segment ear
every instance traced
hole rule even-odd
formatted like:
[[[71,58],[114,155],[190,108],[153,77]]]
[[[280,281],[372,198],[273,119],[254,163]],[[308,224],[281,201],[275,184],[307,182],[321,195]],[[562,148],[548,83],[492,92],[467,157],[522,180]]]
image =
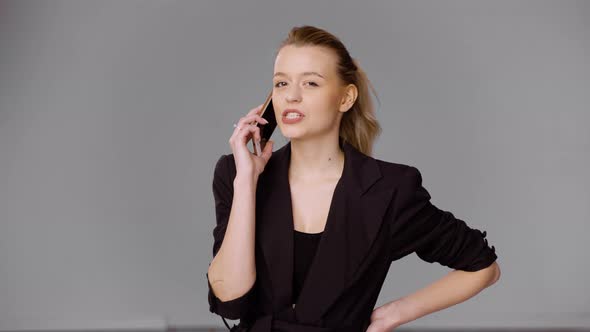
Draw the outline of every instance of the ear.
[[[348,111],[352,107],[356,100],[358,96],[358,91],[357,87],[353,84],[349,84],[348,86],[344,88],[344,92],[343,95],[339,109],[339,111],[343,113]]]

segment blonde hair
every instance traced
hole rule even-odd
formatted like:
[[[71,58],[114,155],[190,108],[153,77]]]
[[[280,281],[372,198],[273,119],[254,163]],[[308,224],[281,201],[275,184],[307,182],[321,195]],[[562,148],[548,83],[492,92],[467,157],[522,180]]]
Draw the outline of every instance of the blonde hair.
[[[366,155],[372,155],[372,150],[375,139],[380,135],[382,129],[377,120],[375,114],[374,106],[369,94],[369,86],[376,96],[377,95],[365,72],[361,69],[357,60],[352,58],[343,43],[334,35],[320,28],[313,26],[306,25],[302,26],[293,27],[286,38],[282,41],[276,53],[278,53],[284,47],[289,45],[300,46],[317,46],[324,47],[333,51],[337,57],[337,72],[341,80],[345,85],[354,84],[358,90],[358,96],[350,110],[344,113],[341,122],[339,132],[340,141],[344,140]]]

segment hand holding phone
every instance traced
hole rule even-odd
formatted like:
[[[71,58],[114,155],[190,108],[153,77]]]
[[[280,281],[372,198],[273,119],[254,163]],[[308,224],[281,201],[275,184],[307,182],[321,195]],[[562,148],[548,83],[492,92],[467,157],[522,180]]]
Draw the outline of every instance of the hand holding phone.
[[[269,140],[277,124],[271,99],[272,95],[272,90],[267,97],[264,103],[252,109],[243,117],[237,122],[236,127],[229,141],[234,156],[237,173],[249,176],[253,174],[258,175],[263,171],[267,162],[272,154],[273,142],[270,140],[270,146],[266,149],[266,144]],[[252,140],[254,153],[247,147],[248,140]],[[260,144],[256,142],[258,137],[260,137]]]
[[[266,144],[272,135],[277,125],[277,121],[275,115],[274,108],[272,102],[272,89],[266,99],[261,109],[261,113],[259,115],[263,118],[269,122],[263,125],[258,123],[255,124],[260,128],[260,132],[261,138],[260,144],[257,144],[255,140],[253,140],[253,147],[256,155],[260,156]]]

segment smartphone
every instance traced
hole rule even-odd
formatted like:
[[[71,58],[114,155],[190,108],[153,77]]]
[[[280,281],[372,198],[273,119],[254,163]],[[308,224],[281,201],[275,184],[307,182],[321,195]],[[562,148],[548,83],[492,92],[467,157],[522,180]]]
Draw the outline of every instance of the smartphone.
[[[261,109],[263,109],[259,115],[263,118],[269,122],[266,124],[255,123],[260,128],[261,140],[259,149],[258,150],[255,143],[252,139],[252,144],[254,152],[256,155],[260,156],[261,152],[264,148],[268,140],[269,140],[277,125],[274,108],[272,102],[272,89],[266,99]]]

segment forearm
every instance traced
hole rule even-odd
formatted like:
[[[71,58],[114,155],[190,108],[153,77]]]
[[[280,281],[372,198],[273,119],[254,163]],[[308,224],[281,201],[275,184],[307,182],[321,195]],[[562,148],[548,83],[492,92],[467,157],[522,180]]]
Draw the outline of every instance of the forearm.
[[[395,320],[396,326],[404,324],[429,314],[446,308],[465,301],[474,296],[495,282],[499,279],[500,272],[498,264],[495,262],[487,268],[474,272],[470,272],[459,270],[452,271],[442,278],[412,294],[403,297],[389,304],[392,308],[392,315]]]
[[[231,211],[222,244],[209,266],[208,273],[213,291],[217,297],[223,301],[228,301],[244,295],[253,285],[256,279],[256,271],[254,246],[255,240],[255,202],[257,178],[237,176],[234,180],[234,192]]]

